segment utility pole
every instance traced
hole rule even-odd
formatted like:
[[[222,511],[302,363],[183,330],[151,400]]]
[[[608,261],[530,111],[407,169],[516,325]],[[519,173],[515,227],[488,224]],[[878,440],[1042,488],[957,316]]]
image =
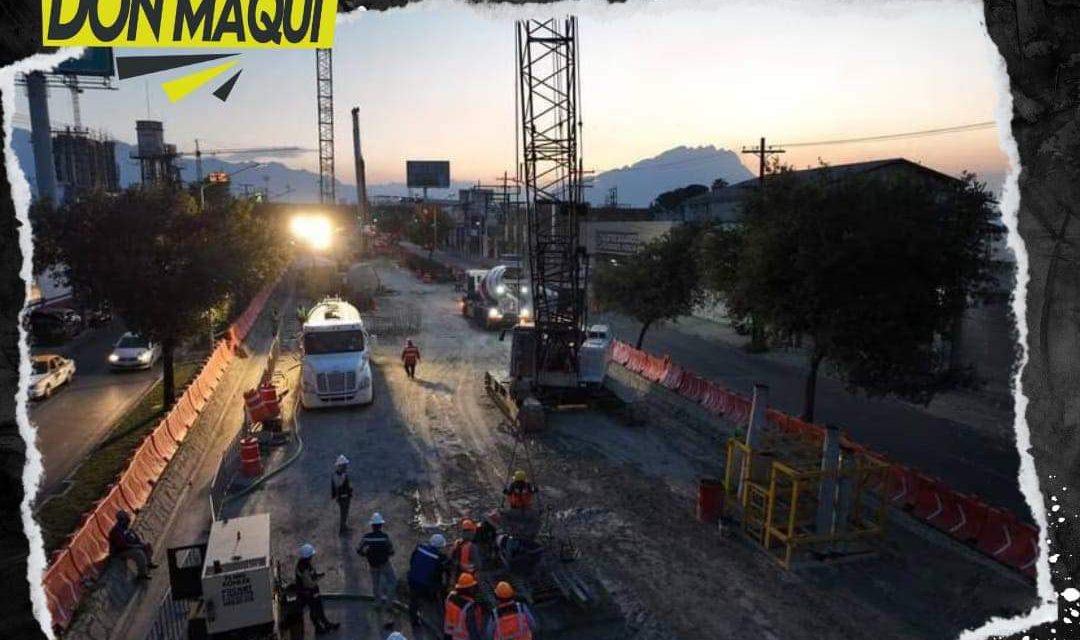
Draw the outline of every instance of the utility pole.
[[[745,154],[756,154],[759,159],[759,195],[762,208],[765,206],[764,178],[766,173],[768,157],[785,153],[783,147],[766,145],[766,138],[761,136],[759,146],[755,148],[742,147],[741,152]],[[759,323],[756,317],[751,314],[751,351],[765,351],[763,327]]]
[[[743,147],[741,152],[745,154],[753,154],[759,156],[759,187],[764,187],[764,177],[766,172],[768,156],[782,154],[786,152],[782,147],[770,145],[766,146],[766,138],[762,136],[758,147],[754,148]]]

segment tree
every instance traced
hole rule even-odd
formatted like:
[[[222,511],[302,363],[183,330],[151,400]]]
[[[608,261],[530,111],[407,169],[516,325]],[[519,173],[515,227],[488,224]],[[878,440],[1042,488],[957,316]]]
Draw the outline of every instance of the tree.
[[[279,267],[283,249],[272,227],[253,219],[249,203],[231,200],[199,212],[197,202],[186,193],[163,187],[133,188],[115,196],[97,193],[46,215],[52,220],[43,224],[40,231],[56,234],[57,256],[69,284],[76,290],[92,290],[100,299],[107,300],[128,328],[162,345],[163,379],[165,406],[175,401],[174,352],[181,342],[206,328],[206,311],[226,301],[244,300]]]
[[[808,338],[811,346],[804,395],[803,419],[813,420],[817,376],[821,363],[828,361],[851,390],[859,389],[871,396],[892,395],[927,404],[937,392],[976,382],[970,372],[949,368],[936,344],[971,302],[985,294],[991,282],[988,246],[995,232],[993,198],[971,173],[954,182],[862,177],[836,178],[825,167],[820,178],[802,179],[786,167],[766,179],[763,196],[748,200],[735,270],[720,268],[708,279],[721,290],[733,316],[758,318],[774,336]],[[731,265],[731,243],[716,243],[719,262]]]
[[[410,242],[419,246],[429,248],[429,258],[436,247],[432,240],[435,239],[438,245],[443,245],[454,225],[453,219],[438,206],[425,203],[416,209],[412,218],[407,221],[406,236]]]
[[[656,197],[655,204],[659,209],[667,211],[672,211],[678,208],[686,199],[709,192],[709,188],[700,184],[692,184],[662,193]]]
[[[600,264],[593,279],[593,286],[597,302],[604,308],[629,316],[643,324],[635,346],[640,349],[647,331],[653,324],[687,315],[702,298],[697,269],[693,255],[695,240],[699,231],[696,226],[686,225],[673,228],[659,238],[647,243],[628,259]]]

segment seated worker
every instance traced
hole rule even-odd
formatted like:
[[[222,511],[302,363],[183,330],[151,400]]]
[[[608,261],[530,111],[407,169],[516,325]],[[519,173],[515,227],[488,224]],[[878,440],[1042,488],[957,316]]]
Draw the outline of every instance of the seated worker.
[[[137,579],[146,580],[150,579],[149,570],[158,567],[152,560],[152,548],[150,544],[143,541],[130,527],[131,521],[130,516],[125,510],[119,510],[116,515],[116,522],[109,532],[108,539],[110,555],[119,558],[125,562],[129,559],[135,561],[137,572]]]
[[[504,489],[504,493],[507,497],[510,508],[515,509],[527,509],[531,507],[534,495],[538,492],[536,486],[529,482],[525,471],[521,470],[516,470],[513,476],[513,480],[508,487]]]

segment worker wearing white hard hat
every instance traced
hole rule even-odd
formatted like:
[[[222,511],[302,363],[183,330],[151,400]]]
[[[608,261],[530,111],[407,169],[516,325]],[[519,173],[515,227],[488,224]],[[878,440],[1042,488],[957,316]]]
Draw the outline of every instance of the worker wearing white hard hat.
[[[317,633],[322,633],[337,629],[340,625],[327,619],[320,596],[318,581],[324,574],[317,571],[313,563],[316,550],[313,545],[305,543],[299,548],[299,559],[296,566],[295,579],[297,594],[301,606],[309,608],[309,615]]]
[[[370,519],[371,531],[364,535],[357,549],[357,553],[366,559],[369,565],[372,584],[372,592],[379,612],[385,609],[387,613],[391,613],[390,608],[392,604],[394,591],[396,587],[396,578],[390,559],[394,554],[394,547],[388,535],[382,530],[385,520],[379,512],[375,512]]]
[[[396,631],[387,636],[386,640],[409,640],[401,633]]]
[[[407,577],[410,595],[409,602],[410,617],[414,625],[420,624],[419,609],[425,603],[436,605],[444,596],[444,589],[449,579],[451,564],[444,552],[446,545],[446,538],[440,533],[435,533],[425,542],[418,543],[411,555]]]
[[[350,504],[353,497],[353,489],[348,474],[349,460],[343,455],[338,455],[332,477],[331,497],[337,503],[339,510],[339,534],[345,534],[348,528],[347,522]]]

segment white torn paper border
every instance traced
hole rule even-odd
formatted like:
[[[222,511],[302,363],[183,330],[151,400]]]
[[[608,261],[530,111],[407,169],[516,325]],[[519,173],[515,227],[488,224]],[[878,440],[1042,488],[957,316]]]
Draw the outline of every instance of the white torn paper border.
[[[28,382],[30,374],[29,349],[21,321],[24,310],[20,315],[20,363],[19,368],[20,378],[16,396],[16,418],[20,435],[24,439],[26,460],[22,474],[24,495],[21,507],[23,530],[29,544],[29,553],[27,561],[27,577],[33,612],[43,631],[49,638],[53,638],[51,614],[48,609],[42,581],[47,564],[41,531],[32,514],[32,505],[44,470],[36,443],[36,431],[30,422],[27,404]],[[26,298],[29,298],[33,277],[32,232],[28,216],[31,199],[30,188],[13,149],[12,140],[14,126],[16,79],[19,75],[32,71],[47,71],[69,58],[81,55],[83,48],[65,48],[51,54],[39,54],[0,69],[0,89],[3,99],[4,158],[16,216],[20,224],[19,241],[23,259],[20,275],[24,281]]]
[[[1008,245],[1016,257],[1016,287],[1012,301],[1021,348],[1020,365],[1013,379],[1014,423],[1020,460],[1019,484],[1041,532],[1037,587],[1040,603],[1028,613],[1014,618],[993,618],[981,627],[961,633],[960,640],[969,640],[1020,633],[1032,626],[1054,621],[1057,617],[1057,597],[1050,579],[1050,563],[1048,559],[1046,510],[1034,461],[1030,453],[1030,431],[1025,418],[1027,403],[1020,377],[1027,360],[1026,294],[1029,277],[1027,251],[1017,229],[1019,156],[1011,133],[1012,103],[1005,63],[987,35],[988,53],[995,61],[999,100],[996,117],[1001,148],[1009,159],[1010,168],[1004,186],[1000,205],[1004,222],[1008,228]],[[34,429],[30,423],[26,403],[29,372],[29,351],[24,330],[20,325],[20,381],[17,393],[16,417],[20,433],[26,444],[26,462],[23,473],[24,495],[21,511],[24,530],[30,545],[27,576],[34,613],[46,634],[52,638],[52,623],[41,581],[46,564],[41,532],[31,513],[31,506],[43,472]],[[5,162],[17,218],[21,224],[20,236],[23,264],[20,274],[25,282],[28,295],[32,278],[32,237],[28,216],[31,191],[12,148],[13,119],[15,112],[15,78],[20,74],[36,70],[48,70],[63,60],[81,54],[81,48],[67,48],[52,54],[40,54],[0,70],[0,87],[4,102]],[[612,5],[598,2],[594,4],[508,5],[467,7],[503,20],[538,13],[561,15],[573,12],[603,16],[618,12],[637,12],[656,8],[647,2]],[[392,11],[422,10],[461,4],[435,0],[429,0]],[[361,18],[366,11],[361,6],[350,15],[338,15],[338,24],[348,23]],[[672,9],[681,7],[708,8],[704,2],[676,1],[663,6]],[[839,11],[854,8],[849,2],[835,0],[820,4]],[[897,2],[881,2],[882,7],[903,11],[902,6],[922,3],[904,0]],[[1064,597],[1076,599],[1076,589],[1069,589]]]
[[[1040,529],[1039,555],[1036,563],[1038,604],[1026,614],[1012,618],[992,618],[981,627],[961,633],[960,640],[972,640],[1018,634],[1034,626],[1057,620],[1057,595],[1051,581],[1047,547],[1048,535],[1046,508],[1034,459],[1030,452],[1031,434],[1026,419],[1027,400],[1022,383],[1022,375],[1028,360],[1028,326],[1026,314],[1026,299],[1029,276],[1028,253],[1018,230],[1020,161],[1018,149],[1012,134],[1013,103],[1005,61],[990,37],[986,32],[987,53],[991,57],[995,71],[998,101],[995,117],[997,124],[1000,147],[1009,160],[1009,168],[1003,187],[1000,206],[1002,218],[1008,229],[1008,245],[1016,258],[1016,280],[1011,304],[1017,327],[1018,340],[1020,345],[1019,360],[1012,382],[1014,405],[1014,428],[1020,464],[1018,476],[1019,486],[1031,510],[1036,526]]]

